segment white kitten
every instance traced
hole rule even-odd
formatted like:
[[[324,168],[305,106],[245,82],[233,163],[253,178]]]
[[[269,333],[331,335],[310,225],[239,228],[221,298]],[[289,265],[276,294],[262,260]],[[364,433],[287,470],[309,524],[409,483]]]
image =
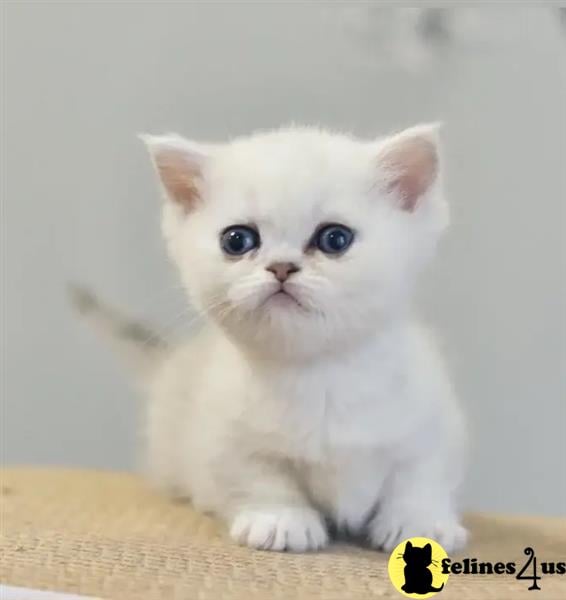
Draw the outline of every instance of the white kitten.
[[[448,218],[440,184],[436,126],[420,126],[382,140],[366,142],[313,129],[294,128],[262,133],[216,146],[199,145],[177,136],[145,137],[166,195],[162,225],[170,255],[177,265],[192,304],[206,317],[206,327],[188,344],[175,349],[140,343],[148,337],[87,296],[80,297],[83,311],[99,321],[141,369],[150,397],[148,408],[148,464],[152,478],[166,488],[191,497],[196,507],[223,516],[237,542],[261,549],[305,551],[327,545],[327,519],[344,531],[366,535],[375,547],[390,550],[406,537],[425,536],[437,540],[448,552],[465,543],[466,532],[459,523],[454,495],[462,475],[463,423],[441,360],[432,339],[411,317],[409,300],[417,275],[430,256]]]

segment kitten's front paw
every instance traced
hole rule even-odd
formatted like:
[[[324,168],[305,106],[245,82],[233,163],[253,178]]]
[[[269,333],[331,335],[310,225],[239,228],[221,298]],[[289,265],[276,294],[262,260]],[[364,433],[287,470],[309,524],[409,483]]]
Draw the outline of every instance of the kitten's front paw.
[[[319,513],[313,509],[306,507],[302,508],[286,507],[276,508],[268,507],[264,509],[247,509],[237,514],[233,520],[230,531],[231,537],[240,544],[263,550],[281,551],[286,550],[300,552],[320,549],[328,544],[328,535],[323,519]]]
[[[388,552],[392,551],[403,540],[414,537],[425,537],[436,541],[449,553],[462,548],[466,543],[468,536],[467,530],[453,517],[443,518],[422,516],[407,516],[384,510],[382,513],[378,513],[369,526],[369,536],[371,544],[375,547]]]

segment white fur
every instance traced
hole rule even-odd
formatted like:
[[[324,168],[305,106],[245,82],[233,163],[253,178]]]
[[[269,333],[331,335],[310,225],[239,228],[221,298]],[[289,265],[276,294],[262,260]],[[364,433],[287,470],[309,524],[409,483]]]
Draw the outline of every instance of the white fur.
[[[197,507],[224,517],[235,540],[256,548],[301,551],[323,547],[328,541],[325,517],[347,532],[365,533],[376,547],[389,550],[406,537],[425,535],[436,539],[449,551],[464,544],[466,533],[459,523],[454,495],[461,478],[464,428],[441,358],[431,337],[412,319],[409,298],[418,274],[433,252],[438,237],[448,221],[438,173],[413,210],[402,210],[395,190],[385,185],[394,175],[380,157],[413,140],[427,141],[436,153],[436,128],[423,126],[392,137],[370,143],[313,129],[286,129],[239,139],[225,145],[200,147],[174,136],[146,139],[157,165],[161,151],[177,148],[193,170],[198,161],[200,200],[188,210],[173,199],[164,205],[163,228],[169,250],[194,306],[205,316],[206,326],[188,344],[173,351],[153,373],[149,383],[148,458],[151,477],[161,485],[191,498]],[[319,223],[342,222],[357,233],[351,249],[337,259],[304,248]],[[220,231],[228,225],[254,222],[263,240],[260,249],[239,260],[225,258],[219,244]],[[279,285],[265,267],[275,261],[293,261],[302,268],[286,284],[300,303],[267,299]]]

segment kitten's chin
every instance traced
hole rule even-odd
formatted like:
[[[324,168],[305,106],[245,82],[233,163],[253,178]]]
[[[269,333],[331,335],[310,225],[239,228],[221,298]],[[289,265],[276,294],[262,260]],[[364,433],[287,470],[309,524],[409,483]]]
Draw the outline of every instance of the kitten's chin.
[[[326,320],[319,312],[302,308],[294,300],[283,295],[277,295],[262,307],[226,320],[221,325],[222,329],[237,346],[255,359],[266,360],[284,364],[303,364],[333,354],[347,352],[350,347],[358,344],[360,340],[358,336],[349,332],[328,327]],[[367,331],[362,336],[367,338]]]
[[[373,335],[378,328],[373,310],[367,311],[364,317],[352,318],[350,313],[327,313],[322,307],[314,306],[311,300],[303,300],[298,290],[287,290],[271,289],[263,297],[255,298],[253,302],[233,306],[233,310],[221,311],[220,318],[214,319],[218,325],[236,345],[252,355],[267,359],[286,362],[294,362],[314,359],[349,351]]]

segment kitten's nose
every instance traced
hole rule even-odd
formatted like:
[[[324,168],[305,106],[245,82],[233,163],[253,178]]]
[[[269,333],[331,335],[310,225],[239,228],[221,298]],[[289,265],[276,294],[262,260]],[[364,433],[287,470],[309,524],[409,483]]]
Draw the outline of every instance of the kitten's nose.
[[[277,280],[280,282],[283,282],[292,274],[299,271],[300,269],[295,263],[287,262],[277,262],[270,265],[266,267],[266,270],[272,272]]]

